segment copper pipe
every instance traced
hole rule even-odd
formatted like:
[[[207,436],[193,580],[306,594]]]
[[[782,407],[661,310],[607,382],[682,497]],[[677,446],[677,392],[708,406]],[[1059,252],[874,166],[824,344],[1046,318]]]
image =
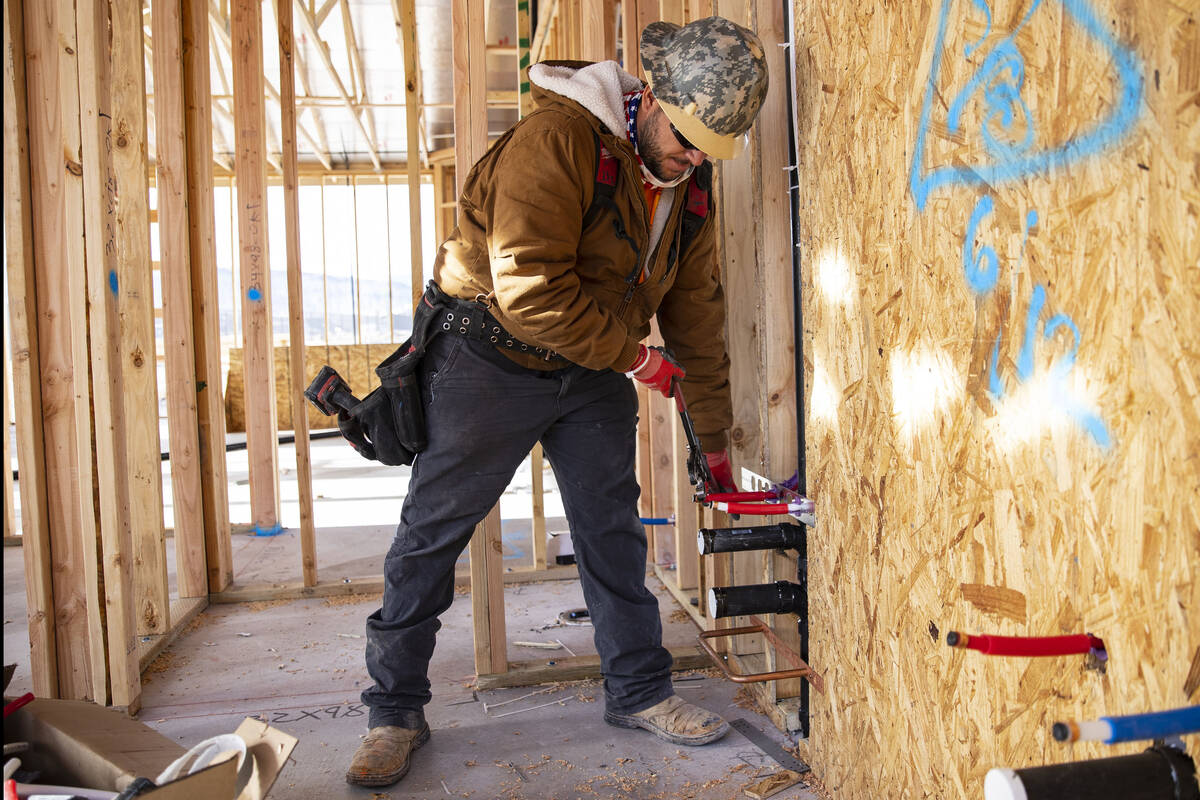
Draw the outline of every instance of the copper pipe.
[[[804,677],[819,691],[824,693],[823,679],[793,651],[781,642],[772,630],[758,618],[752,616],[755,625],[701,632],[698,637],[698,643],[730,681],[738,683],[750,683]],[[762,634],[780,652],[798,668],[790,670],[780,670],[749,674],[733,672],[726,658],[716,652],[708,640],[746,634]]]

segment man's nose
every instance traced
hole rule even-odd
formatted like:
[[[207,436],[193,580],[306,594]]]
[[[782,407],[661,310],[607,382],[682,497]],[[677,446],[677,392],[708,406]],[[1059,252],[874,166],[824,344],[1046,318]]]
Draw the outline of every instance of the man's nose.
[[[701,151],[693,149],[689,149],[685,151],[687,160],[692,166],[697,167],[701,165],[707,158],[706,154]]]

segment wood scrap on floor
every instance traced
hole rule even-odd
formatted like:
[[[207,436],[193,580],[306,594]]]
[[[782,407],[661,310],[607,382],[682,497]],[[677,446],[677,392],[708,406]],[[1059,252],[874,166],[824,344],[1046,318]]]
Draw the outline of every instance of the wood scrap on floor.
[[[744,787],[743,791],[745,795],[756,800],[770,797],[794,785],[800,781],[801,777],[799,773],[789,770],[781,770]]]

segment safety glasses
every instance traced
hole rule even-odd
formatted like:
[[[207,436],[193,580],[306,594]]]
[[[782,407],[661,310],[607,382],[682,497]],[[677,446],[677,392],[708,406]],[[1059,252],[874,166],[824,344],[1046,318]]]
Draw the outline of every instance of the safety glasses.
[[[683,148],[690,150],[703,151],[692,143],[675,127],[673,123],[669,123],[671,131],[678,142]]]

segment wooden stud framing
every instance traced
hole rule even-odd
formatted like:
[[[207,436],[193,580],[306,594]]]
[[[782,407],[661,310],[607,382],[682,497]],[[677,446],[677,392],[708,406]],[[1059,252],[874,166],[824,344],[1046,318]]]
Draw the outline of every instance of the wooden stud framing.
[[[255,0],[234,0],[232,7],[233,76],[235,89],[237,210],[241,278],[246,385],[259,387],[259,391],[246,393],[247,441],[252,524],[261,530],[273,530],[279,525],[278,452],[273,363],[270,275],[268,252],[264,130],[266,126],[263,84],[262,20],[260,3]],[[296,7],[303,15],[308,13],[301,5]]]
[[[190,253],[190,239],[184,85],[182,71],[182,20],[179,0],[152,0],[152,18],[154,44],[154,64],[157,190],[163,307],[163,333],[167,380],[167,400],[172,496],[179,596],[185,598],[208,595],[200,463]]]
[[[232,580],[232,545],[230,533],[225,445],[225,424],[222,391],[223,378],[221,361],[214,229],[212,139],[209,63],[209,19],[205,0],[182,0],[182,52],[188,168],[189,262],[191,274],[194,360],[197,395],[197,422],[208,591],[222,591]]]
[[[766,377],[764,412],[765,475],[782,480],[794,473],[798,465],[792,276],[793,249],[789,184],[795,177],[789,169],[788,133],[793,123],[788,111],[787,59],[790,51],[780,46],[789,40],[782,4],[754,0],[755,29],[764,43],[770,75],[780,77],[770,88],[754,127],[757,146],[754,150],[760,201],[758,259],[762,276],[761,295],[764,373]],[[763,582],[773,582],[779,577],[795,578],[795,559],[768,552],[764,556]],[[799,695],[808,682],[797,678],[770,683],[774,701]],[[799,653],[802,648],[795,626],[779,625],[778,638]],[[775,647],[768,647],[768,669],[774,669]]]
[[[16,526],[15,503],[15,484],[9,462],[3,462],[4,542],[6,546],[13,539],[19,540],[20,534]],[[6,443],[10,440],[13,417],[11,354],[8,330],[5,326],[3,340],[4,351],[3,394],[3,439]]]
[[[116,210],[119,188],[111,168],[111,122],[109,6],[97,0],[84,0],[76,4],[76,26],[79,62],[80,114],[83,190],[86,196],[97,201],[84,203],[85,256],[92,401],[95,416],[94,445],[97,514],[103,563],[95,579],[104,587],[104,627],[107,638],[108,668],[112,703],[135,712],[140,705],[140,675],[137,668],[137,641],[131,568],[132,546],[125,421],[120,411],[123,398],[123,382],[119,332],[119,296],[109,277],[115,275]],[[95,685],[97,699],[101,688]]]
[[[162,633],[169,625],[169,604],[163,523],[163,502],[158,413],[157,373],[151,273],[147,138],[142,16],[135,4],[114,4],[112,12],[112,167],[119,189],[117,215],[117,272],[122,320],[120,327],[128,460],[131,465],[130,506],[133,541],[133,573],[139,634]],[[135,466],[154,464],[153,469]]]
[[[671,487],[673,492],[676,522],[673,530],[675,535],[676,572],[675,576],[679,590],[692,591],[699,586],[699,556],[696,544],[696,534],[700,520],[700,507],[693,498],[694,490],[688,476],[686,462],[687,445],[681,421],[676,414],[668,422],[672,436],[672,464]]]
[[[559,0],[545,0],[539,4],[539,13],[537,25],[530,47],[530,63],[537,63],[547,57],[548,51],[544,52],[551,25],[557,11]]]
[[[641,65],[641,60],[637,55],[641,32],[649,24],[660,19],[659,3],[655,0],[638,0],[636,4],[637,18],[634,33],[633,49],[630,53],[636,69],[636,75],[644,81],[646,77]]]
[[[649,391],[648,396],[648,415],[644,418],[649,420],[651,462],[649,491],[651,498],[651,514],[655,517],[669,517],[675,514],[675,459],[678,452],[675,447],[674,437],[677,415],[674,402],[655,391]],[[654,563],[662,567],[674,567],[679,562],[673,532],[659,529],[654,534]],[[652,320],[649,342],[653,344],[663,344],[656,320]]]
[[[516,54],[518,61],[518,92],[519,96],[518,113],[520,118],[527,116],[532,110],[531,87],[529,81],[528,72],[531,52],[530,47],[532,35],[529,8],[529,0],[517,0],[516,7],[516,31],[517,45]]]
[[[544,477],[544,468],[545,462],[543,448],[539,441],[533,448],[530,454],[532,504],[532,521],[531,526],[533,561],[534,569],[543,570],[547,567],[547,536],[545,516]]]
[[[31,153],[28,138],[24,10],[21,2],[3,3],[4,71],[3,100],[4,157],[3,161],[4,209],[9,324],[11,339],[14,415],[19,468],[26,477],[20,481],[21,516],[31,674],[34,694],[46,697],[59,697],[49,521],[47,502],[43,441],[40,352],[37,327],[38,309],[35,251],[32,224],[33,201],[30,180]]]
[[[677,24],[682,25],[684,21],[684,0],[660,0],[660,11],[661,19],[670,22]]]
[[[342,18],[342,24],[348,60],[350,65],[352,85],[356,103],[363,103],[366,98],[366,83],[361,54],[358,44],[348,0],[341,0]],[[358,106],[355,113],[363,115],[365,119],[365,127],[370,132],[372,141],[379,141],[374,123],[374,112],[370,107]]]
[[[641,491],[639,498],[639,510],[642,517],[656,517],[653,505],[654,500],[652,491],[653,455],[650,433],[650,388],[638,382],[635,387],[637,391],[639,403],[636,452],[636,475]],[[646,526],[647,546],[647,562],[653,565],[656,561],[656,540],[659,535],[660,526]]]
[[[419,122],[420,113],[418,43],[415,8],[415,0],[393,0],[393,9],[397,19],[398,32],[403,41],[405,76],[405,103],[407,139],[406,150],[409,202],[410,281],[412,296],[412,308],[416,308],[423,293],[424,271],[422,244],[421,202]]]
[[[344,104],[354,120],[363,136],[374,167],[380,169],[381,165],[375,140],[365,126],[355,107],[354,102],[346,90],[343,82],[332,61],[327,43],[319,36],[319,24],[304,3],[295,3],[294,7],[306,29],[307,33],[314,42],[325,66],[336,86]]]
[[[91,399],[87,376],[86,284],[83,257],[83,192],[79,114],[78,73],[74,3],[62,2],[30,2],[25,8],[26,68],[28,99],[33,228],[37,289],[43,431],[50,552],[57,567],[52,574],[59,691],[64,698],[107,701],[107,666],[98,587],[97,529],[92,497]]]
[[[482,0],[452,0],[453,79],[455,91],[455,150],[457,194],[461,194],[464,180],[470,168],[483,154],[487,145],[485,49]],[[475,621],[475,651],[476,669],[479,674],[504,672],[507,668],[505,624],[503,609],[503,585],[501,577],[501,529],[498,503],[477,528],[469,546],[470,555],[473,617]]]
[[[638,0],[622,0],[620,4],[621,13],[619,21],[623,60],[622,65],[626,72],[637,76],[640,60],[637,56],[640,31],[638,27],[637,11],[638,7]]]
[[[555,657],[553,665],[549,665],[543,660],[512,663],[507,671],[499,674],[479,675],[476,681],[476,687],[481,690],[536,685],[560,681],[571,681],[597,677],[601,675],[599,655],[583,655],[571,657]],[[672,669],[678,671],[701,669],[712,666],[708,656],[697,651],[695,647],[668,648],[673,660]]]
[[[280,69],[281,111],[281,133],[288,288],[290,371],[297,481],[300,510],[300,537],[304,586],[317,584],[316,541],[314,522],[312,475],[307,414],[297,412],[306,407],[304,393],[306,386],[302,276],[300,258],[298,185],[298,158],[296,144],[295,77],[292,3],[285,0],[282,9],[276,7]]]
[[[566,57],[572,59],[578,59],[582,57],[583,45],[582,28],[581,24],[582,16],[581,0],[563,0],[560,4],[560,14],[562,18],[562,29],[563,39],[566,44]]]
[[[610,11],[613,6],[612,0],[581,0],[580,22],[582,30],[581,56],[583,60],[595,62],[614,59],[616,55],[615,31],[610,23]]]

